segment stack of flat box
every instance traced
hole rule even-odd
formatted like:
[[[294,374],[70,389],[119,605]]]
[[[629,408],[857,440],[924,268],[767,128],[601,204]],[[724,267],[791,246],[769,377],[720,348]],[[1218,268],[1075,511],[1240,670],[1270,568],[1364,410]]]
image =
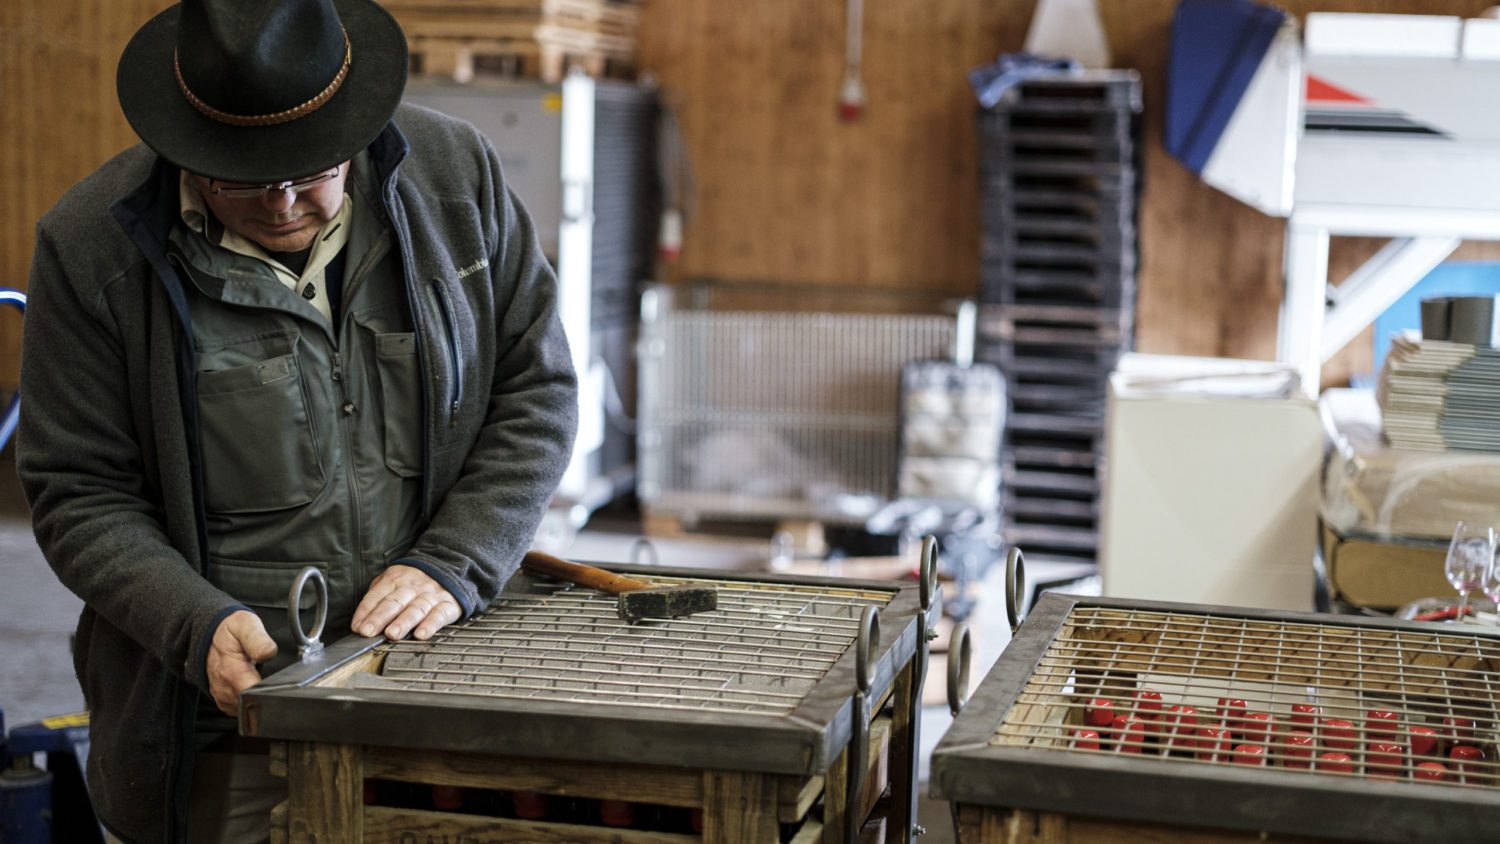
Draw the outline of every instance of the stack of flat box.
[[[1099,475],[1107,379],[1120,355],[1133,347],[1140,148],[1136,133],[1141,109],[1140,80],[1134,71],[1095,71],[1037,76],[1012,89],[999,105],[978,114],[982,217],[982,281],[978,357],[1001,367],[1014,409],[1007,422],[1003,480],[1006,541],[1024,548],[1030,558],[1086,563],[1097,558]]]
[[[400,24],[415,55],[432,60],[433,67],[422,67],[429,72],[457,67],[456,75],[472,74],[474,55],[513,58],[527,67],[535,65],[535,73],[548,82],[559,81],[570,60],[581,63],[593,76],[603,76],[606,61],[633,66],[640,8],[628,0],[387,0],[383,3]]]
[[[1379,395],[1384,433],[1395,448],[1435,452],[1449,451],[1500,452],[1500,349],[1404,336],[1395,339],[1382,372]]]

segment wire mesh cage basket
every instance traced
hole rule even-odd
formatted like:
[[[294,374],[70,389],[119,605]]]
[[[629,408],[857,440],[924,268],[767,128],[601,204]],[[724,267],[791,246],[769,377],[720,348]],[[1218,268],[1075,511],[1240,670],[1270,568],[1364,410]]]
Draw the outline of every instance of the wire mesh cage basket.
[[[682,287],[654,286],[643,293],[639,390],[638,495],[653,513],[684,518],[809,518],[848,523],[863,521],[895,493],[902,366],[912,361],[951,357],[957,335],[957,302],[934,296],[887,293],[857,287],[846,291],[698,283]]]
[[[933,754],[934,792],[960,806],[1018,809],[1199,827],[1366,841],[1412,841],[1468,835],[1485,841],[1500,833],[1500,675],[1500,631],[1476,627],[1046,595]]]

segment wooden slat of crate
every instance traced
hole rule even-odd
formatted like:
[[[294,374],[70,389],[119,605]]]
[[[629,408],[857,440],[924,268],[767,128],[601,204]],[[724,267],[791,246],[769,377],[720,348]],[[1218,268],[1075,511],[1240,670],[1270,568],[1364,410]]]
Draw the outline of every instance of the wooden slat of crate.
[[[1116,844],[1120,842],[1136,842],[1140,844],[1239,844],[1269,840],[1260,832],[1195,828],[996,807],[962,804],[957,807],[957,839],[960,844]],[[1316,844],[1327,840],[1278,835],[1269,839],[1286,844]]]
[[[501,818],[464,815],[444,812],[371,806],[365,809],[364,844],[407,844],[414,841],[524,841],[539,844],[699,844],[705,839],[692,835]]]
[[[366,756],[366,776],[373,779],[518,791],[527,791],[685,807],[699,807],[703,800],[702,774],[697,770],[662,767],[632,766],[627,774],[611,766],[554,760],[505,759],[504,764],[497,764],[495,757],[482,754],[443,753],[414,749],[370,747]]]

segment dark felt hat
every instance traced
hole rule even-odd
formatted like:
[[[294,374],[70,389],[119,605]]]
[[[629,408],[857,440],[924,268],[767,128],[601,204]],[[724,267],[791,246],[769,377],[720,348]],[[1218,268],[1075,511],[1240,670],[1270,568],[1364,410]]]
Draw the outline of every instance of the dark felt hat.
[[[352,157],[376,138],[394,113],[404,89],[408,61],[406,40],[394,19],[373,0],[184,0],[148,21],[126,46],[117,71],[117,93],[126,118],[143,141],[165,159],[191,172],[221,180],[257,184],[293,179],[323,171]]]

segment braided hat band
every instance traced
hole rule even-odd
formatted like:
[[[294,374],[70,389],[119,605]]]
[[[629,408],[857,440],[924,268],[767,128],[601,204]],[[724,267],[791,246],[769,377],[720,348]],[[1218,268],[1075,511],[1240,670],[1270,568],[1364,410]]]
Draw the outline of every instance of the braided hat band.
[[[207,104],[193,93],[183,78],[178,60],[178,55],[175,49],[173,55],[174,73],[179,88],[191,105],[204,115],[219,122],[235,126],[252,127],[268,126],[290,122],[315,111],[329,100],[340,88],[347,76],[351,61],[351,49],[348,34],[344,30],[344,57],[340,68],[329,85],[312,98],[301,104],[285,110],[263,115],[238,115],[218,110]]]

